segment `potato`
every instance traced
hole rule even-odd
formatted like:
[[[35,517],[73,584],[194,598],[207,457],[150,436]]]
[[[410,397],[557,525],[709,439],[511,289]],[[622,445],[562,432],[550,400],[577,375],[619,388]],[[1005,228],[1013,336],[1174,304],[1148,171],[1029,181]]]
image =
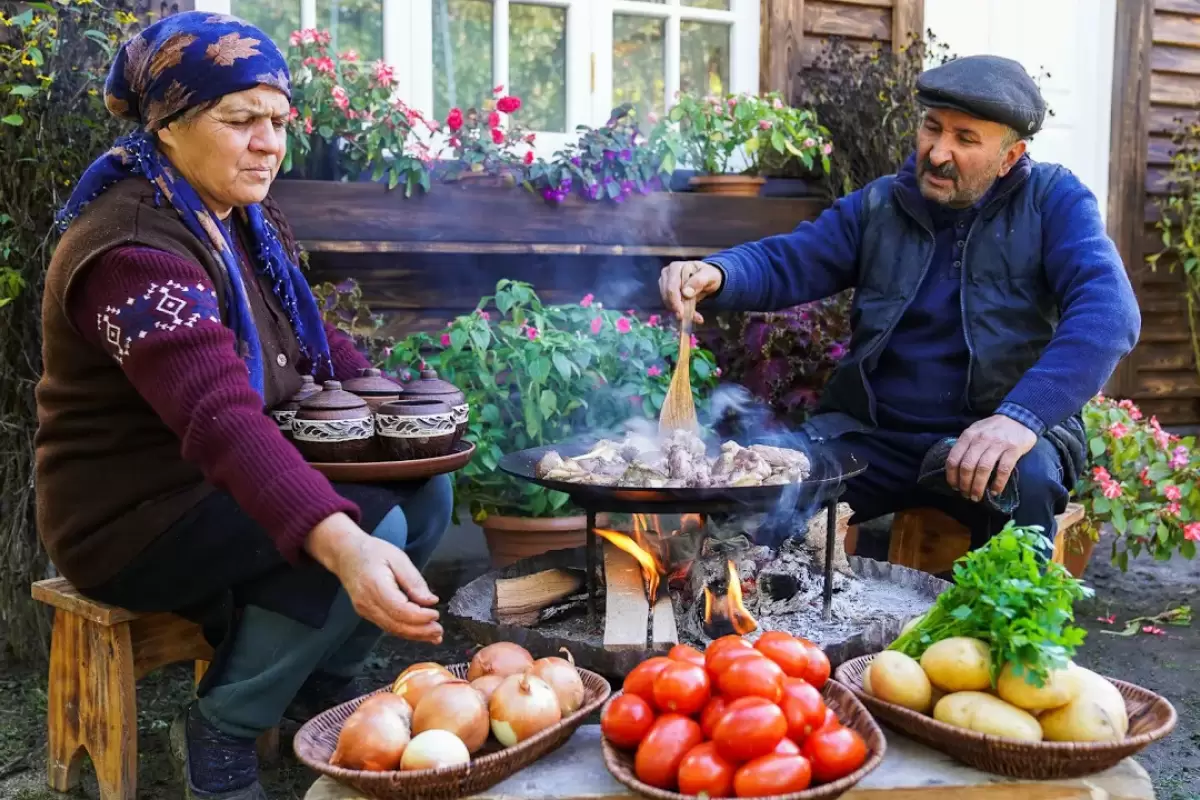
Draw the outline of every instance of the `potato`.
[[[934,685],[948,693],[967,691],[983,691],[991,688],[990,647],[983,641],[966,637],[952,637],[932,644],[921,656],[920,665]]]
[[[906,655],[896,651],[883,651],[874,658],[868,668],[871,693],[878,698],[925,714],[931,707],[931,694],[932,688],[928,678],[917,661]]]
[[[1063,707],[1044,712],[1039,719],[1047,740],[1064,742],[1073,741],[1120,741],[1127,735],[1129,724],[1127,711],[1123,697],[1113,684],[1095,673],[1077,666],[1072,666],[1071,670],[1079,683],[1079,694]]]
[[[1067,668],[1051,672],[1041,688],[1029,683],[1027,674],[1023,671],[1019,677],[1016,673],[1016,665],[1010,662],[1003,667],[997,681],[997,692],[1002,699],[1017,707],[1033,712],[1061,707],[1072,701],[1080,692],[1080,683],[1077,672]]]
[[[974,691],[964,691],[949,694],[939,701],[934,710],[934,717],[941,722],[980,733],[1024,741],[1042,741],[1043,733],[1037,719],[1028,713],[992,695]]]

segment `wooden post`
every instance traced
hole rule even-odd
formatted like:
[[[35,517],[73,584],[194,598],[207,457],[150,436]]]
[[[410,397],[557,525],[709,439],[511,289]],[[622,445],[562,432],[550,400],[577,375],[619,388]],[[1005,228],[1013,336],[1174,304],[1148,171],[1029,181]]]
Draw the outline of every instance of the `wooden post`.
[[[910,45],[914,37],[923,39],[924,33],[924,0],[894,0],[892,12],[892,28],[891,43],[893,51],[898,52]]]
[[[760,41],[760,92],[780,91],[785,100],[792,101],[794,84],[800,66],[800,46],[803,36],[804,0],[761,0]]]

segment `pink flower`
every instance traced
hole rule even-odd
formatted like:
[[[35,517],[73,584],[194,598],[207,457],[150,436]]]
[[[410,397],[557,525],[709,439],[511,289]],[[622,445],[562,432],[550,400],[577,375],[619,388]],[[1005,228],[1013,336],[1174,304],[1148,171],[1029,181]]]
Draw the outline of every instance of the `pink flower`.
[[[505,137],[503,131],[498,128],[491,128],[491,137],[494,143],[498,145],[504,143]]]
[[[1116,614],[1111,614],[1106,617],[1098,617],[1097,621],[1107,624],[1111,625],[1115,623],[1116,619]]]
[[[1171,442],[1169,434],[1161,429],[1154,430],[1153,436],[1156,443],[1159,448],[1165,450],[1169,449]]]
[[[1178,446],[1173,452],[1169,465],[1173,469],[1181,469],[1187,466],[1190,460],[1190,454],[1185,446]]]
[[[826,143],[822,149],[823,154],[827,156],[831,154],[834,146],[830,143]]]
[[[1109,499],[1115,499],[1121,496],[1122,492],[1122,487],[1118,482],[1110,480],[1104,483],[1102,487],[1103,496]]]
[[[631,323],[627,317],[620,317],[617,321],[615,326],[619,334],[628,334],[631,330]]]
[[[313,131],[313,121],[311,116],[306,116],[305,121],[305,133],[310,135]]]
[[[313,44],[318,40],[317,32],[312,29],[305,29],[300,32],[300,40],[302,44]]]
[[[295,120],[299,116],[299,112],[297,108],[293,107],[289,109],[288,122]]]
[[[759,120],[758,127],[762,130],[767,130],[771,128],[773,123],[769,120]]]
[[[646,117],[649,124],[657,124],[659,120],[659,115],[653,111],[648,111]]]
[[[1153,635],[1161,636],[1165,635],[1165,630],[1153,625],[1146,625],[1142,627],[1142,632]]]
[[[690,337],[690,345],[694,350],[698,345],[698,337],[693,333]]]
[[[1151,487],[1153,485],[1153,481],[1149,478],[1148,473],[1148,467],[1144,467],[1141,471],[1139,475],[1140,480],[1143,485],[1147,487]]]
[[[539,330],[535,327],[531,326],[527,328],[526,333],[527,338],[531,341],[535,341],[539,335]]]
[[[340,54],[339,58],[347,62],[353,63],[359,61],[359,56],[356,50],[353,49],[349,49]]]
[[[1200,522],[1192,522],[1183,526],[1184,539],[1195,542],[1200,542]]]
[[[521,102],[520,98],[513,96],[507,96],[499,99],[496,104],[496,108],[501,112],[508,114],[516,113],[521,107]]]
[[[533,144],[536,139],[536,133],[528,133],[524,138],[525,142],[529,144]]]
[[[656,314],[651,314],[647,321],[647,325],[651,327],[657,327],[660,321],[660,315]]]
[[[534,152],[531,150],[525,153],[525,155],[522,162],[526,165],[531,165],[535,159]]]
[[[292,32],[289,38],[289,42],[290,46],[295,47],[300,45],[302,40],[302,32],[298,30]]]
[[[446,122],[447,126],[451,132],[455,132],[462,128],[464,122],[463,113],[460,108],[453,108],[448,114]]]
[[[1181,512],[1181,506],[1179,502],[1172,502],[1167,505],[1165,509],[1165,514],[1174,517],[1178,517]]]
[[[490,313],[487,311],[481,311],[483,310],[477,312],[482,319],[486,321],[490,320]]]
[[[737,103],[737,99],[734,97],[730,97],[727,101],[729,109],[732,109],[736,107]]]
[[[1115,439],[1120,439],[1128,434],[1128,428],[1122,423],[1116,422],[1109,427],[1108,431]]]
[[[493,88],[493,94],[497,95],[501,94],[504,90],[504,85],[498,85]]]
[[[1093,479],[1098,482],[1102,482],[1110,480],[1111,476],[1105,467],[1101,466],[1095,466],[1092,471]]]
[[[834,342],[829,348],[828,353],[829,357],[834,360],[840,360],[846,354],[846,348],[841,342]]]
[[[715,376],[719,377],[722,375],[722,371],[720,367],[717,367],[714,372]]]
[[[380,60],[375,63],[374,74],[375,82],[380,86],[385,87],[389,87],[395,82],[394,69],[384,61]]]
[[[603,320],[601,317],[597,317],[592,320],[591,325],[591,331],[593,335],[599,334],[603,326]]]
[[[444,347],[451,347],[451,338],[449,333],[443,333],[441,337],[441,345]]]
[[[811,137],[805,139],[803,145],[806,149],[810,149],[816,146],[816,141]]]
[[[582,308],[587,308],[592,306],[594,299],[594,295],[588,292],[581,300],[579,304]]]
[[[317,44],[329,44],[332,39],[332,34],[326,30],[321,30],[319,31],[314,31],[314,37]]]
[[[497,128],[501,123],[501,119],[499,114],[496,110],[489,113],[488,120],[488,124],[489,128]]]
[[[1167,485],[1163,490],[1164,497],[1170,501],[1177,501],[1181,500],[1181,492],[1178,486],[1172,485]]]
[[[317,59],[315,67],[318,72],[328,75],[334,75],[336,70],[333,62],[331,58],[326,56]]]
[[[1127,410],[1134,408],[1132,400],[1128,399],[1123,399],[1118,402],[1118,407],[1122,409]]]
[[[775,98],[772,103],[772,107],[777,110],[781,110],[784,106],[783,102],[779,98]]]
[[[340,86],[334,86],[331,92],[334,104],[340,109],[344,111],[348,109],[350,101],[346,90]]]
[[[657,365],[653,365],[647,369],[647,375],[650,377],[656,377],[662,374],[662,369]]]

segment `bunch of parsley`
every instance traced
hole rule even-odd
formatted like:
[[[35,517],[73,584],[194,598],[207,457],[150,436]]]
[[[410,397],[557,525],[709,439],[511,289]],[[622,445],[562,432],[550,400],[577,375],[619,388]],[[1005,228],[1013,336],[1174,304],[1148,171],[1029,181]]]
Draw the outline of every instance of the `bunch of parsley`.
[[[918,624],[892,643],[889,648],[918,659],[934,643],[955,636],[976,638],[990,643],[993,686],[1001,668],[1008,662],[1015,662],[1030,684],[1041,687],[1052,670],[1064,668],[1087,636],[1084,629],[1074,625],[1073,603],[1093,595],[1093,591],[1068,573],[1062,565],[1038,559],[1043,540],[1038,527],[1016,527],[1011,522],[986,544],[957,561],[953,570],[954,584],[940,595],[935,604]]]

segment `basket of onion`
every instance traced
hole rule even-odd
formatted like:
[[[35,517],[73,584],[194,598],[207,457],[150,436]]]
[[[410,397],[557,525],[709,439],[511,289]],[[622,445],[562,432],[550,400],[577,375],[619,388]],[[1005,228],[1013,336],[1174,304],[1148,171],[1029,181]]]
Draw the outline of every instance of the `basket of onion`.
[[[687,798],[764,797],[779,800],[830,800],[849,790],[882,762],[887,744],[882,730],[850,690],[829,679],[830,663],[815,643],[780,632],[765,632],[753,645],[736,635],[716,639],[702,652],[683,644],[639,664],[626,676],[622,689],[605,704],[601,717],[602,745],[606,766],[617,780],[642,795],[660,800],[683,800]]]
[[[503,642],[483,647],[468,664],[441,665],[424,661],[402,671],[391,686],[326,711],[304,724],[295,736],[294,749],[299,759],[312,769],[380,800],[433,800],[458,798],[485,790],[564,744],[577,727],[607,700],[612,689],[603,677],[575,666],[571,656],[536,659],[519,645]]]

